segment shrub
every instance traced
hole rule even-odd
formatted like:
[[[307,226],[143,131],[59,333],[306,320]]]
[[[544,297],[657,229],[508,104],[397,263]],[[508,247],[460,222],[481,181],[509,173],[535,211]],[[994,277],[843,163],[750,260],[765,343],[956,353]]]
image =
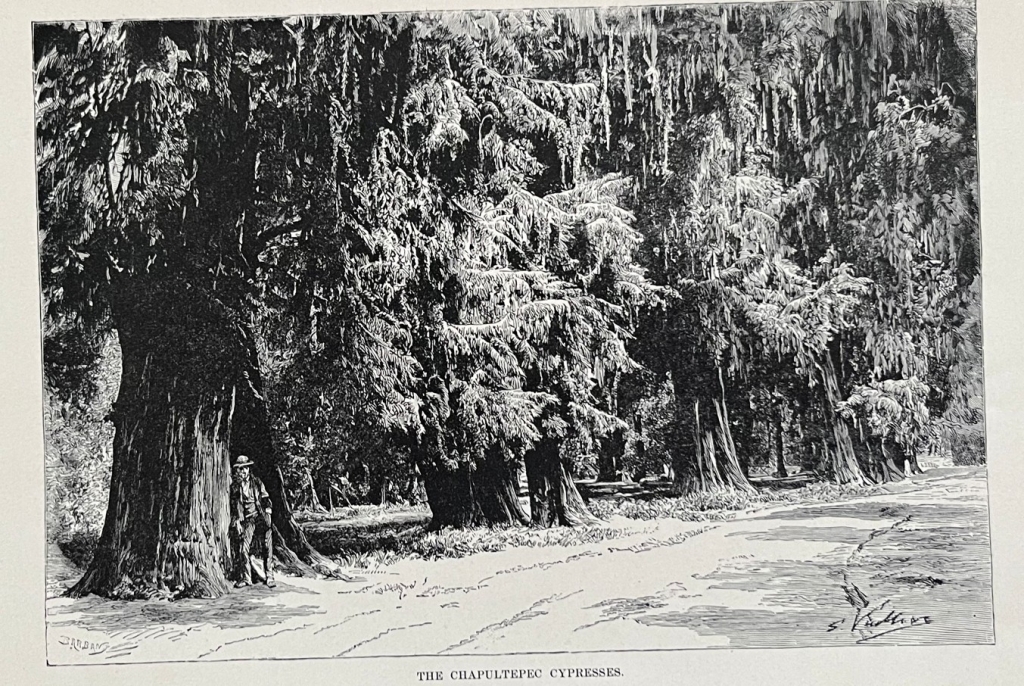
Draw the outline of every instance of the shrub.
[[[111,340],[104,346],[100,364],[92,377],[93,391],[84,397],[60,399],[56,393],[47,392],[44,409],[44,430],[47,539],[58,544],[68,557],[77,564],[88,563],[101,529],[108,499],[114,427],[106,418],[111,409],[119,381],[120,359],[116,342]]]

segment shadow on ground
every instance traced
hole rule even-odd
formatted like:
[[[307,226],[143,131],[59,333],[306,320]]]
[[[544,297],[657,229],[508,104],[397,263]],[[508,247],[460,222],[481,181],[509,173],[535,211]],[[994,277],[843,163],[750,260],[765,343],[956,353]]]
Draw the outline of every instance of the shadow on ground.
[[[63,626],[86,625],[91,629],[112,635],[125,635],[158,627],[195,627],[211,625],[221,628],[243,628],[275,624],[290,618],[323,613],[318,605],[294,604],[286,605],[275,602],[276,591],[259,585],[215,599],[183,599],[171,602],[161,600],[143,601],[114,601],[92,596],[47,609],[49,627],[57,629]],[[289,592],[304,592],[299,589],[289,588]]]

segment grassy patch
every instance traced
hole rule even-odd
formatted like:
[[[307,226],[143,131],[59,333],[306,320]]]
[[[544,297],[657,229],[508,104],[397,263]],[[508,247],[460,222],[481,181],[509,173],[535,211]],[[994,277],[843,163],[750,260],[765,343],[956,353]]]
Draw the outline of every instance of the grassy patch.
[[[298,510],[293,513],[297,523],[312,523],[342,521],[357,521],[365,519],[378,519],[390,515],[417,513],[429,513],[429,509],[425,506],[418,506],[399,503],[388,503],[384,505],[353,505],[336,508],[331,512],[324,511]]]
[[[374,569],[402,560],[415,559],[432,560],[450,558],[460,558],[486,552],[496,552],[519,547],[571,547],[620,538],[636,531],[605,526],[560,527],[551,529],[517,528],[482,528],[463,530],[448,529],[434,532],[427,532],[425,525],[413,525],[397,531],[380,530],[347,537],[344,530],[332,542],[329,536],[316,536],[315,545],[343,566],[353,569]]]
[[[618,516],[641,520],[672,518],[688,521],[719,521],[731,518],[737,512],[752,509],[758,509],[776,504],[833,502],[867,494],[872,491],[872,487],[841,486],[825,483],[813,483],[796,489],[778,490],[761,490],[751,493],[728,489],[694,493],[682,496],[653,498],[648,500],[635,499],[591,500],[588,505],[594,514],[605,519]]]

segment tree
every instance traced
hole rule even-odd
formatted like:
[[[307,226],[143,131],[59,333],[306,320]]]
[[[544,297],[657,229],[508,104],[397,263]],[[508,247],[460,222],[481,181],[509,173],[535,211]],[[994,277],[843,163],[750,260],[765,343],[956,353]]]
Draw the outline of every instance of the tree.
[[[630,14],[610,32],[623,46],[616,52],[612,36],[596,50],[608,95],[604,128],[626,154],[618,158],[654,195],[645,197],[647,246],[662,250],[646,259],[658,282],[675,267],[666,246],[685,213],[679,207],[700,208],[715,220],[715,182],[706,185],[703,197],[678,176],[691,177],[707,155],[686,155],[687,146],[702,146],[692,127],[701,120],[720,122],[724,144],[716,144],[722,181],[746,167],[761,166],[758,175],[793,188],[813,183],[814,199],[766,214],[778,224],[766,247],[781,243],[781,253],[807,276],[830,251],[876,285],[859,313],[860,326],[834,330],[827,342],[828,354],[814,359],[815,385],[822,391],[809,410],[831,426],[821,467],[837,482],[864,482],[848,427],[835,409],[870,368],[876,381],[898,370],[900,358],[922,364],[934,354],[936,338],[915,314],[922,301],[936,304],[948,292],[949,274],[962,270],[959,289],[971,282],[976,229],[973,206],[972,80],[964,58],[964,27],[971,25],[946,6],[823,2],[814,5],[670,10]],[[878,267],[877,251],[885,251],[882,264],[915,263],[931,294],[917,296]],[[914,350],[897,354],[888,333],[896,321],[895,340],[927,336]],[[708,327],[696,294],[690,297],[690,331]],[[733,452],[726,430],[712,444],[719,455]],[[687,368],[697,387],[708,387],[716,380]],[[683,253],[706,244],[702,239],[683,239]],[[930,188],[924,201],[914,201],[913,187]],[[866,221],[864,203],[881,203],[871,219]],[[702,345],[695,339],[675,348],[688,351]],[[707,414],[701,426],[713,426],[717,417]],[[922,225],[928,227],[919,239],[909,239]],[[920,123],[896,125],[892,116]],[[872,301],[880,308],[877,316],[867,308]],[[706,473],[704,483],[715,483],[714,474]],[[954,170],[953,158],[967,162]],[[693,420],[701,420],[698,402]],[[859,196],[862,182],[871,187]],[[890,220],[896,210],[904,219]]]
[[[480,13],[472,15],[388,19],[380,56],[365,55],[360,59],[381,61],[403,74],[401,87],[364,92],[351,80],[349,98],[339,97],[333,84],[316,82],[296,96],[323,135],[303,149],[312,172],[300,177],[309,192],[345,209],[326,213],[326,227],[306,220],[294,237],[297,250],[268,253],[277,269],[267,283],[267,295],[281,305],[264,319],[282,380],[281,407],[289,422],[290,445],[296,446],[317,427],[338,438],[327,444],[348,453],[393,452],[406,456],[423,478],[436,526],[517,523],[527,519],[515,496],[517,464],[543,433],[534,423],[555,398],[543,382],[524,389],[524,375],[545,346],[545,333],[586,310],[593,323],[604,317],[586,297],[563,282],[548,259],[570,259],[563,246],[538,244],[557,234],[569,241],[576,232],[587,259],[623,270],[606,252],[621,246],[622,218],[608,194],[614,183],[600,183],[561,195],[537,196],[532,190],[552,168],[564,168],[580,137],[573,134],[594,88],[533,78],[522,52],[537,47],[528,16]],[[344,64],[353,61],[318,25],[308,21],[292,28],[306,46],[307,59]],[[600,242],[585,244],[588,230]],[[296,349],[294,342],[306,337],[311,342]]]
[[[867,435],[861,438],[872,453],[869,463],[876,468],[878,473],[871,475],[878,481],[900,480],[909,469],[921,473],[915,458],[924,429],[929,419],[929,412],[925,402],[929,388],[914,377],[908,380],[886,380],[867,387],[856,387],[849,398],[841,403],[838,409],[842,415],[851,419],[862,432],[867,428]]]
[[[275,80],[288,79],[296,41],[281,21],[195,23],[96,23],[46,27],[37,34],[37,103],[42,254],[49,319],[72,321],[72,329],[85,341],[111,328],[117,331],[122,353],[121,387],[114,413],[115,439],[110,502],[96,557],[72,594],[96,593],[123,598],[165,593],[180,596],[217,595],[226,591],[225,574],[230,565],[226,495],[232,454],[250,452],[274,502],[276,535],[286,560],[298,569],[332,571],[333,565],[310,547],[291,515],[274,453],[253,330],[253,295],[261,271],[260,254],[284,229],[275,219],[290,202],[265,185],[269,174],[260,170],[261,116],[277,105],[265,96]]]
[[[930,386],[933,407],[948,393],[941,376],[953,349],[950,329],[958,324],[962,295],[977,274],[976,172],[973,136],[974,84],[967,63],[971,40],[965,33],[972,20],[966,10],[946,4],[863,6],[832,10],[810,30],[819,37],[784,63],[781,71],[798,70],[805,88],[772,100],[777,168],[783,173],[817,176],[819,180],[819,212],[794,217],[796,260],[804,267],[817,258],[826,244],[874,284],[852,328],[834,338],[824,368],[829,414],[855,389],[888,381],[911,383],[916,378]],[[893,471],[882,464],[880,451],[862,450],[864,469],[886,480]],[[839,435],[846,431],[836,422],[836,446],[849,455],[854,444]]]

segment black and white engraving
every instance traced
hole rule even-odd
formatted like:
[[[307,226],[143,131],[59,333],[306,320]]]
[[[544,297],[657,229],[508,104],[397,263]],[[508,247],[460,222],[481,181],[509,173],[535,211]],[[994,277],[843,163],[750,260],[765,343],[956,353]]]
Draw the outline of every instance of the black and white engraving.
[[[51,664],[410,655],[473,655],[737,647],[977,644],[994,643],[984,430],[974,5],[962,0],[870,0],[177,20],[40,23],[34,26],[38,203],[44,332],[47,528],[47,654]]]

